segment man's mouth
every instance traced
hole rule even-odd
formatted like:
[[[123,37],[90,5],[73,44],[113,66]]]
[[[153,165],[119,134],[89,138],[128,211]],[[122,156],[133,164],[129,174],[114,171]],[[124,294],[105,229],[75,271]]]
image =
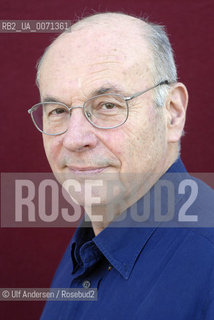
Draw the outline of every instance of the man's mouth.
[[[109,167],[82,167],[68,166],[69,171],[74,174],[81,175],[100,174],[98,173],[100,173],[104,171],[104,170],[108,168]]]

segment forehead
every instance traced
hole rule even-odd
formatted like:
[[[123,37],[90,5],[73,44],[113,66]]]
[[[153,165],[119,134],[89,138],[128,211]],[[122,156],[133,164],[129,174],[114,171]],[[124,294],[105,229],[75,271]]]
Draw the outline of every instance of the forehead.
[[[42,63],[40,73],[40,87],[41,91],[45,89],[55,91],[63,87],[78,87],[87,88],[91,89],[96,86],[113,82],[116,87],[119,83],[125,86],[132,84],[134,79],[140,81],[144,81],[150,77],[150,73],[152,61],[150,52],[142,34],[129,30],[124,26],[121,31],[115,30],[115,27],[105,28],[107,27],[97,27],[86,29],[77,30],[64,34],[56,40],[54,44],[50,47]]]

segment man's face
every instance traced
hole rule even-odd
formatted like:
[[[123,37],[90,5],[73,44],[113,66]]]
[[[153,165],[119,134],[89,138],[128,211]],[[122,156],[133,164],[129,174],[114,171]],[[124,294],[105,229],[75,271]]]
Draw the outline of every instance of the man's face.
[[[117,180],[121,187],[121,198],[125,199],[128,206],[147,191],[165,170],[167,153],[166,118],[164,109],[157,109],[153,101],[153,89],[145,94],[129,102],[129,117],[125,124],[120,127],[108,130],[95,128],[88,122],[80,108],[74,109],[71,116],[68,131],[60,136],[51,136],[43,135],[44,145],[47,157],[53,172],[57,174],[59,181],[63,182],[66,174],[75,178],[83,185],[85,179],[98,178],[107,176]],[[153,86],[150,68],[152,63],[151,54],[146,44],[141,44],[139,52],[133,42],[133,37],[127,38],[128,32],[125,28],[118,37],[113,32],[108,33],[105,29],[94,29],[75,31],[60,38],[49,51],[41,67],[40,87],[41,99],[50,98],[64,103],[70,106],[79,106],[94,95],[98,90],[104,90],[110,88],[108,92],[119,93],[128,96]],[[84,205],[83,194],[79,193],[78,203]],[[102,205],[106,205],[107,199],[100,192]],[[95,195],[99,195],[98,188]],[[126,41],[123,40],[126,34]]]

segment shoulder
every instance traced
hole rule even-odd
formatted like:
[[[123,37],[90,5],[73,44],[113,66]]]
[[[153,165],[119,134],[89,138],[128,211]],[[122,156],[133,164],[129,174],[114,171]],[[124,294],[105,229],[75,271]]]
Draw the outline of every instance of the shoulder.
[[[196,193],[195,202],[193,205],[192,211],[193,211],[197,214],[198,218],[198,223],[197,221],[196,227],[191,230],[195,235],[202,238],[205,242],[208,241],[213,248],[214,250],[214,191],[212,188],[202,181],[191,176],[190,176],[192,180],[196,183]]]
[[[181,179],[179,180],[179,184],[177,196],[177,206],[176,210],[177,214],[177,219],[178,227],[184,227],[188,229],[192,232],[192,234],[204,240],[204,242],[209,241],[212,246],[214,245],[214,190],[208,185],[201,180],[186,173],[181,175]]]

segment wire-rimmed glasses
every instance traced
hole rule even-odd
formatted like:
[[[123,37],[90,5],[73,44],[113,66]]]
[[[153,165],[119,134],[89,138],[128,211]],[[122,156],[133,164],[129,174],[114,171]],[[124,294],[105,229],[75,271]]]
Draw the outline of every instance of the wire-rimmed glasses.
[[[125,97],[119,94],[109,93],[98,95],[91,98],[84,102],[83,106],[72,106],[70,107],[63,103],[54,101],[37,103],[31,108],[28,111],[32,118],[33,122],[38,130],[44,134],[56,136],[64,133],[68,130],[70,118],[72,113],[72,110],[81,107],[86,118],[94,127],[102,129],[112,129],[120,126],[124,124],[128,118],[129,110],[128,101],[129,101],[161,85],[169,84],[168,80],[165,80],[146,90],[137,93],[129,97]]]

